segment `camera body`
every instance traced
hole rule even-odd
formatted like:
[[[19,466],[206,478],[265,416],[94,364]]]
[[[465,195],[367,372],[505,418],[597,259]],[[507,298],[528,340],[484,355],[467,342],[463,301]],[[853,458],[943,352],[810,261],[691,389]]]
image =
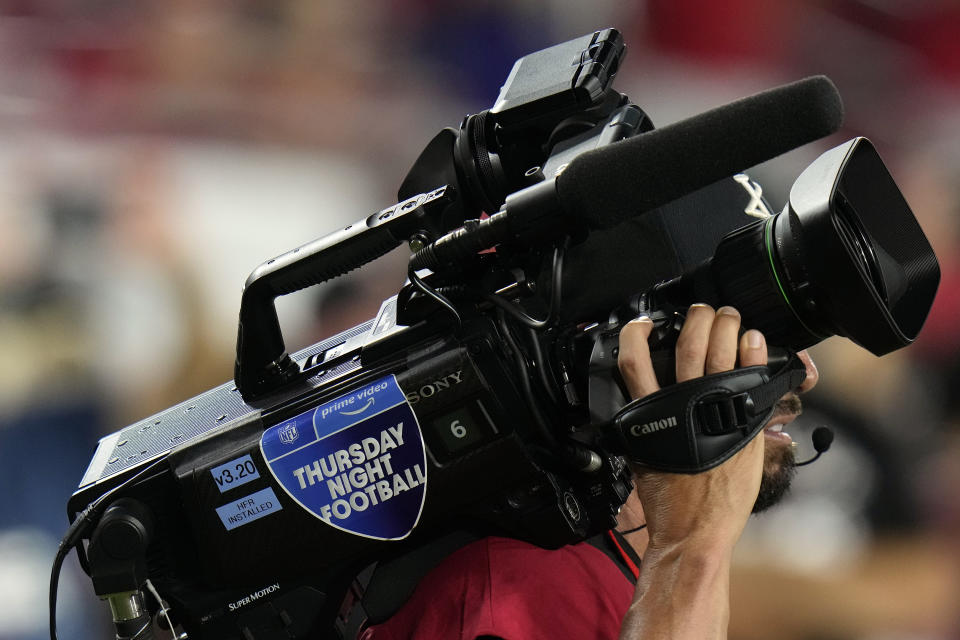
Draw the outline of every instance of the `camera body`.
[[[178,623],[194,638],[239,638],[244,628],[258,638],[330,635],[344,596],[355,576],[374,561],[382,562],[451,535],[504,535],[555,548],[609,529],[632,484],[624,460],[611,454],[590,474],[575,474],[545,448],[514,359],[492,312],[465,309],[457,332],[440,310],[402,293],[384,301],[376,318],[292,355],[301,373],[244,397],[236,383],[227,383],[102,439],[86,474],[68,506],[71,521],[87,505],[163,457],[163,467],[120,492],[138,500],[153,516],[153,539],[146,556],[147,571]],[[516,167],[539,164],[550,170],[563,158],[637,131],[646,118],[631,105],[632,123],[611,122],[626,100],[608,87],[625,48],[617,32],[608,29],[520,60],[492,112],[467,118],[460,133],[445,129],[427,147],[401,189],[402,202],[355,225],[367,232],[387,227],[401,239],[415,231],[436,236],[475,216],[518,188]],[[480,139],[479,127],[498,131],[497,159],[484,174],[468,169],[457,176],[453,166],[479,166],[481,153],[466,143]],[[544,260],[534,251],[482,276],[507,282],[522,267],[534,282]],[[313,244],[314,252],[343,250],[343,235]],[[255,337],[268,332],[250,322],[240,330]],[[430,184],[423,194],[409,192],[419,180]],[[272,259],[247,284],[274,266]]]
[[[489,317],[467,319],[459,335],[440,337],[426,326],[406,327],[395,325],[395,297],[386,302],[377,318],[295,355],[298,361],[339,349],[346,359],[311,380],[311,390],[276,399],[272,408],[255,412],[242,402],[234,384],[227,384],[104,439],[100,449],[135,451],[171,440],[186,440],[168,452],[168,469],[129,489],[154,515],[156,543],[147,558],[151,576],[180,621],[193,637],[234,637],[269,617],[277,634],[287,633],[279,612],[285,611],[296,637],[331,627],[344,593],[356,574],[376,559],[382,561],[456,531],[513,536],[550,548],[575,542],[609,527],[631,484],[622,459],[608,456],[601,471],[573,476],[534,450],[539,438],[514,367],[501,348],[503,338]],[[93,483],[74,496],[70,510],[79,510],[104,489]],[[306,446],[317,427],[340,431]],[[291,473],[316,462],[310,473]],[[189,426],[209,431],[189,436]]]
[[[632,486],[623,443],[606,433],[627,397],[616,375],[616,333],[638,311],[657,311],[665,345],[677,320],[670,309],[694,302],[692,291],[716,296],[722,287],[710,280],[739,259],[711,267],[716,248],[746,225],[760,195],[748,178],[705,180],[688,194],[611,228],[594,229],[551,215],[538,199],[581,158],[653,130],[644,112],[610,86],[625,50],[620,34],[609,28],[519,59],[492,109],[466,118],[458,130],[444,129],[427,145],[400,189],[401,203],[262,264],[247,281],[241,306],[236,379],[103,438],[67,510],[72,521],[103,501],[133,500],[144,521],[144,549],[132,553],[135,571],[106,569],[116,518],[104,518],[78,552],[99,596],[111,600],[141,590],[144,572],[167,603],[174,621],[195,638],[269,638],[336,637],[347,612],[342,606],[358,575],[408,559],[420,569],[465,540],[500,534],[552,549],[609,529]],[[273,299],[355,269],[406,241],[416,253],[406,286],[382,304],[376,318],[292,355],[286,353]],[[894,253],[883,268],[926,260],[926,269],[906,277],[913,325],[898,347],[913,339],[936,291],[936,261],[904,202],[900,235],[911,235],[912,253]],[[822,219],[831,212],[834,180],[818,166],[811,190],[826,196],[801,200]],[[629,279],[629,291],[616,283],[597,293],[612,255]],[[785,292],[816,290],[793,265]],[[754,256],[778,274],[777,240]],[[506,224],[502,213],[531,203],[537,215]],[[861,219],[859,261],[877,236]],[[799,332],[782,346],[799,350],[812,338]],[[791,221],[808,213],[799,205],[782,213]],[[833,161],[833,178],[846,167],[843,153]],[[750,436],[740,424],[731,443]],[[428,275],[417,264],[435,260]]]

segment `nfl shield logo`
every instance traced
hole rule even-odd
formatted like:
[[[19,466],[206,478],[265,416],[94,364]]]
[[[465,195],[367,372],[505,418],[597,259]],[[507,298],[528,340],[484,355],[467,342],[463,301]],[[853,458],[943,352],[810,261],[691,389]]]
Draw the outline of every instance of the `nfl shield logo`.
[[[295,421],[280,428],[278,433],[280,441],[286,444],[292,444],[299,436]]]

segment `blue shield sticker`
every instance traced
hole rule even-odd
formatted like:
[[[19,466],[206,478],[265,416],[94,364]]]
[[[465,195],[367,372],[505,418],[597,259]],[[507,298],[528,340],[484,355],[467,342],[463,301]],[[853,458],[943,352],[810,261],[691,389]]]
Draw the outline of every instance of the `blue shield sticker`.
[[[419,521],[425,499],[427,464],[420,426],[394,375],[370,383],[266,430],[260,440],[261,452],[271,473],[288,495],[310,513],[334,527],[359,536],[383,540],[398,540],[407,537]]]

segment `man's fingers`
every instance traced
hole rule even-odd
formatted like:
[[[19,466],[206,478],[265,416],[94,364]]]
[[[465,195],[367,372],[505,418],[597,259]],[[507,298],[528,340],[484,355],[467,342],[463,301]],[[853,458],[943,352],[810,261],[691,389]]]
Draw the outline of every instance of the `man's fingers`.
[[[713,325],[715,314],[714,310],[709,305],[701,304],[694,304],[689,309],[682,328],[678,337],[676,348],[676,381],[681,382],[703,376],[705,372],[705,366],[711,329]]]
[[[801,385],[798,390],[801,394],[807,392],[817,385],[819,378],[819,373],[817,368],[807,350],[802,350],[796,354],[805,365],[806,371],[806,377],[804,381]]]
[[[731,370],[737,365],[738,352],[741,367],[767,364],[767,348],[763,335],[755,330],[746,331],[738,342],[737,338],[740,327],[740,314],[731,307],[723,307],[715,312],[709,305],[695,304],[689,309],[676,344],[676,380],[681,382],[710,374]],[[651,361],[648,340],[654,326],[650,318],[642,317],[627,324],[621,331],[619,342],[618,364],[631,398],[642,398],[660,389]]]
[[[761,365],[767,364],[767,348],[764,336],[759,331],[751,329],[747,331],[741,336],[739,348],[740,356],[740,366],[745,367]]]
[[[717,310],[710,333],[709,344],[705,364],[705,374],[712,374],[732,370],[736,364],[738,337],[740,325],[740,313],[735,309],[727,305]]]
[[[649,352],[648,339],[653,327],[653,322],[649,318],[643,317],[630,322],[621,330],[619,338],[618,364],[620,371],[631,397],[635,399],[642,398],[660,389],[659,385],[654,372]]]

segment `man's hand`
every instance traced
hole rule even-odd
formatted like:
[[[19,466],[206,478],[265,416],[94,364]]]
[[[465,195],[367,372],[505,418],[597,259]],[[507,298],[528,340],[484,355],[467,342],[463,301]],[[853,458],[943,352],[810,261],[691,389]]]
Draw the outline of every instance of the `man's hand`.
[[[757,437],[723,465],[696,475],[659,473],[636,469],[637,490],[647,519],[651,546],[668,545],[706,535],[712,544],[732,546],[740,536],[758,493],[763,464],[763,437]],[[740,314],[730,306],[715,311],[707,305],[693,305],[680,332],[676,348],[676,378],[678,382],[733,369],[737,364],[738,353],[741,367],[767,364],[767,353],[763,336],[757,330],[748,331],[738,340]],[[648,319],[630,322],[622,331],[620,337],[619,365],[629,392],[634,399],[642,398],[660,389],[654,373],[647,343],[653,325]]]
[[[725,638],[729,611],[729,569],[731,553],[745,525],[758,493],[763,467],[764,443],[762,432],[744,448],[717,468],[694,475],[665,473],[635,468],[637,490],[648,527],[649,539],[633,604],[624,621],[620,638]],[[729,306],[716,311],[705,305],[691,306],[676,345],[676,378],[678,382],[735,368],[738,360],[741,367],[767,364],[767,351],[763,335],[752,329],[739,338],[740,314]],[[631,321],[621,332],[618,364],[631,396],[636,400],[660,389],[653,369],[647,341],[653,326],[648,318]]]

